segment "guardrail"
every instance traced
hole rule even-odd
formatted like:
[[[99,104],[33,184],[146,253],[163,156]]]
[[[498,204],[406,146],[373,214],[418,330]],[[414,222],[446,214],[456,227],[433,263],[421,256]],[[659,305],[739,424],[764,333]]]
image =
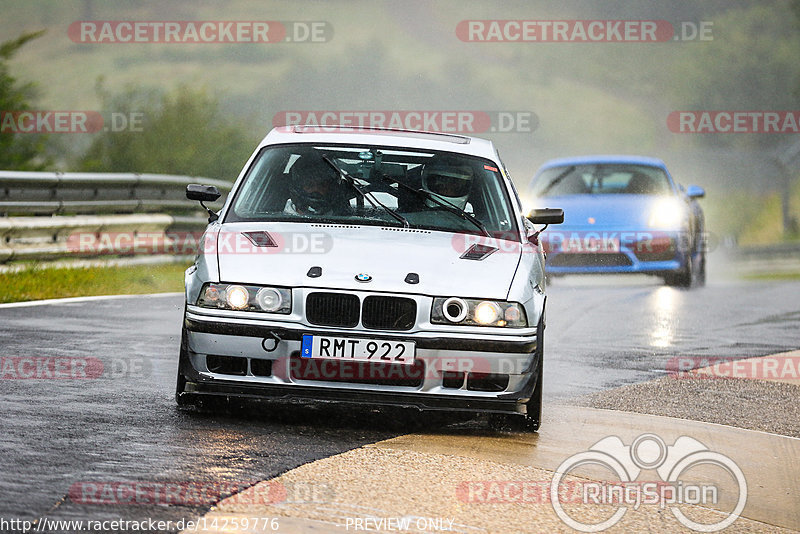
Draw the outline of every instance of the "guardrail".
[[[120,173],[71,173],[0,171],[0,263],[16,260],[43,259],[105,255],[133,255],[142,247],[145,254],[152,254],[154,250],[174,254],[192,253],[192,242],[206,225],[206,215],[195,202],[185,198],[185,186],[191,183],[215,185],[224,196],[210,207],[219,206],[233,185],[229,182],[201,177],[152,174]],[[777,260],[795,264],[800,261],[800,243],[787,243],[767,246],[732,248],[727,251],[729,258],[739,264]],[[177,238],[187,241],[179,247],[171,247]],[[98,237],[95,242],[89,243],[92,234]]]
[[[67,173],[0,171],[0,264],[11,261],[106,255],[136,255],[143,246],[145,254],[159,250],[169,254],[191,254],[191,247],[169,247],[175,240],[175,232],[201,231],[207,223],[207,216],[197,203],[185,198],[185,186],[191,183],[215,185],[224,196],[215,204],[219,206],[233,184],[228,182],[206,178],[169,175],[124,173]],[[85,246],[91,235],[97,236],[97,242],[90,246]]]
[[[760,260],[765,258],[772,259],[800,259],[800,242],[781,243],[769,245],[753,246],[742,247],[731,249],[730,256],[737,261]]]
[[[124,173],[67,173],[0,171],[0,215],[44,215],[122,213],[178,211],[195,211],[198,204],[185,198],[185,186],[191,183],[200,183],[216,186],[224,195],[231,190],[232,183],[206,178],[169,175]]]

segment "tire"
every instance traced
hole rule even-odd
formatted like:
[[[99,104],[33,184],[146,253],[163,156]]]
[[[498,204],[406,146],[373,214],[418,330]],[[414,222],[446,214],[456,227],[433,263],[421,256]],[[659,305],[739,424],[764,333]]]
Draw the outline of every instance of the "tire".
[[[186,378],[182,371],[186,365],[190,365],[188,353],[188,344],[185,326],[182,326],[181,333],[181,339],[177,375],[175,396],[175,400],[179,407],[187,407],[195,405],[195,397],[192,395],[182,395],[186,389]]]
[[[664,277],[664,282],[667,286],[676,287],[689,288],[692,286],[693,276],[692,259],[689,257],[685,269],[679,272],[666,274]]]
[[[202,413],[218,413],[234,411],[239,407],[230,397],[224,396],[195,394],[186,392],[186,387],[187,381],[184,373],[184,369],[191,365],[189,358],[188,342],[185,327],[182,327],[180,351],[176,383],[175,399],[176,403],[180,409],[187,409]]]
[[[700,266],[699,266],[696,278],[696,284],[699,288],[705,286],[706,282],[706,255],[703,251],[700,256]]]
[[[543,345],[544,338],[543,337],[544,330],[542,328],[541,332],[542,334],[537,341],[538,362],[537,383],[530,399],[526,404],[525,428],[530,431],[538,431],[541,423],[543,382],[543,351],[539,351],[538,347]]]
[[[536,384],[530,398],[526,404],[526,415],[499,414],[492,414],[489,419],[489,425],[491,429],[496,430],[503,431],[507,430],[519,432],[536,432],[540,428],[542,407],[543,377],[544,337],[544,324],[543,315],[539,322],[537,330],[537,339],[536,358],[538,361],[538,368],[536,378]]]

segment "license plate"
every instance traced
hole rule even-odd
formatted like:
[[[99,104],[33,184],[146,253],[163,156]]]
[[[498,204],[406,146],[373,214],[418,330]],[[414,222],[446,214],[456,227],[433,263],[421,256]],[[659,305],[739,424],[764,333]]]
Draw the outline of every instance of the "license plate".
[[[363,361],[408,365],[413,365],[415,356],[415,342],[352,338],[345,338],[311,335],[302,335],[302,342],[301,357],[311,358]]]
[[[561,252],[568,253],[607,253],[620,251],[620,242],[619,238],[601,238],[587,237],[589,238],[567,240],[561,243]]]

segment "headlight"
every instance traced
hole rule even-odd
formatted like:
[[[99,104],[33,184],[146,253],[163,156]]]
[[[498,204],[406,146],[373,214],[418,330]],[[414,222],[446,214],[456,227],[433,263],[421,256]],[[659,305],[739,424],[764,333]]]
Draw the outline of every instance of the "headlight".
[[[496,323],[501,317],[501,313],[499,307],[496,303],[488,301],[484,301],[475,306],[474,317],[475,321],[483,325],[490,325]]]
[[[256,303],[260,309],[266,312],[274,312],[280,309],[283,302],[283,299],[279,291],[274,288],[265,287],[265,288],[260,289],[256,295]]]
[[[229,307],[239,310],[246,308],[249,303],[249,294],[246,288],[238,285],[228,286],[226,293],[226,301]]]
[[[679,201],[672,199],[663,199],[655,204],[649,218],[649,226],[656,228],[665,228],[674,229],[680,227],[686,218],[687,214],[685,207]]]
[[[470,326],[523,327],[528,326],[525,311],[521,304],[513,302],[497,301],[474,299],[465,299],[456,297],[448,298],[434,298],[430,322],[438,324],[450,324]]]
[[[203,286],[196,303],[200,307],[287,314],[291,313],[291,289],[233,284],[224,284],[208,283]]]

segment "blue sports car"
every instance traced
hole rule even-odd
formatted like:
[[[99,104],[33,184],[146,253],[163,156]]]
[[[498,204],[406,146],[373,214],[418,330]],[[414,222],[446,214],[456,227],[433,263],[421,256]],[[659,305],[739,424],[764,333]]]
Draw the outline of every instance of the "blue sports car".
[[[706,266],[704,216],[697,200],[705,195],[703,188],[696,186],[683,187],[673,180],[663,161],[652,158],[629,156],[586,156],[551,160],[542,166],[530,184],[529,196],[535,207],[546,204],[558,205],[564,212],[564,224],[556,231],[548,231],[542,238],[544,248],[547,252],[547,272],[551,275],[586,273],[643,273],[662,277],[667,285],[686,287],[704,284]]]

